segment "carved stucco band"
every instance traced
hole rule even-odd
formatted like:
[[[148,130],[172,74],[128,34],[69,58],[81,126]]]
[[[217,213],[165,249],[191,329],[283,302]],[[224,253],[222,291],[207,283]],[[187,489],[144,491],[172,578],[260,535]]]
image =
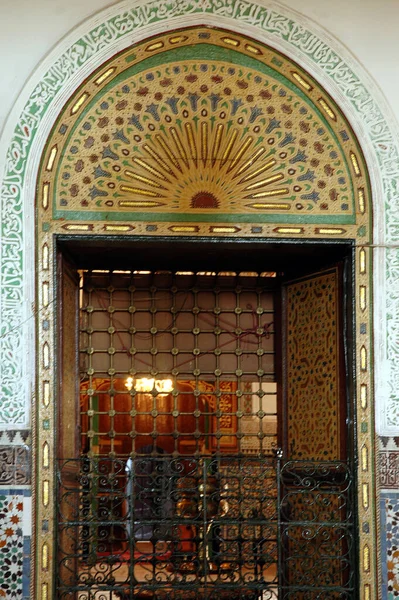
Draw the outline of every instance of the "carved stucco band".
[[[375,276],[378,280],[376,306],[376,346],[377,426],[381,434],[392,435],[399,433],[399,371],[392,368],[399,360],[399,251],[396,245],[399,238],[399,201],[397,189],[399,154],[395,124],[387,121],[390,112],[377,88],[362,69],[339,43],[313,25],[310,29],[302,17],[272,3],[265,5],[240,1],[194,0],[173,3],[157,2],[141,3],[132,8],[129,2],[120,3],[80,27],[48,57],[26,88],[9,119],[3,138],[1,171],[4,175],[2,180],[0,301],[1,315],[1,367],[2,405],[0,425],[6,428],[27,425],[29,418],[29,401],[33,383],[33,317],[32,313],[33,289],[33,253],[23,251],[33,245],[33,202],[34,176],[44,142],[56,113],[79,81],[109,56],[151,32],[196,23],[208,23],[240,30],[285,52],[310,71],[335,97],[347,114],[361,142],[369,166],[374,195],[375,217],[375,242],[381,247],[375,251]],[[390,248],[381,248],[385,242]]]

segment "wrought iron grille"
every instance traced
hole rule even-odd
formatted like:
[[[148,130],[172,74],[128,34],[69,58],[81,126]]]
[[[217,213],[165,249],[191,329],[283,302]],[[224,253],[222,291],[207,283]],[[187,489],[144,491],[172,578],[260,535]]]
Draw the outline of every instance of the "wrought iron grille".
[[[58,460],[57,519],[58,543],[57,598],[80,600],[220,600],[251,599],[278,600],[354,599],[356,586],[353,486],[350,467],[344,462],[284,461],[277,447],[277,407],[274,365],[274,307],[277,278],[270,273],[198,273],[93,271],[81,273],[80,302],[80,457]]]
[[[316,463],[267,458],[224,456],[214,459],[208,455],[200,457],[141,456],[127,460],[99,457],[60,461],[58,473],[58,598],[83,600],[128,599],[256,599],[354,599],[355,575],[353,567],[354,549],[352,486],[350,471],[345,463]]]

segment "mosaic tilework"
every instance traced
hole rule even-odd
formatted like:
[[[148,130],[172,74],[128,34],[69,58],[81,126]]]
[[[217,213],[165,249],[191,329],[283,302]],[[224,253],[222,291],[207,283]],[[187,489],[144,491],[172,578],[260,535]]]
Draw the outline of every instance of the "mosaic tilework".
[[[31,558],[31,536],[24,536],[23,545],[23,569],[22,586],[22,590],[23,600],[30,600],[30,580]]]
[[[382,600],[392,600],[399,597],[399,493],[389,492],[391,493],[382,493],[380,505],[381,511],[381,539],[382,561]]]
[[[27,544],[24,545],[24,539],[22,527],[23,509],[23,495],[17,494],[10,495],[0,494],[0,598],[4,598],[8,600],[15,599],[22,599],[26,591],[26,584],[24,590],[24,574],[25,576],[25,584],[27,573],[23,570],[28,566],[24,554],[28,548]]]

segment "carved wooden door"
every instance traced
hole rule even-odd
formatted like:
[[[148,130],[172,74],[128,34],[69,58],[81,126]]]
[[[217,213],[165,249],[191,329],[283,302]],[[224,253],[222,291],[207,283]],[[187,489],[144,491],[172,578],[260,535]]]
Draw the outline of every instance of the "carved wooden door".
[[[337,266],[283,285],[283,411],[282,420],[284,457],[281,475],[281,538],[282,568],[280,580],[282,598],[315,598],[329,590],[329,598],[348,598],[353,588],[353,567],[351,558],[354,549],[352,460],[347,451],[347,407],[344,321],[343,316],[343,267]]]

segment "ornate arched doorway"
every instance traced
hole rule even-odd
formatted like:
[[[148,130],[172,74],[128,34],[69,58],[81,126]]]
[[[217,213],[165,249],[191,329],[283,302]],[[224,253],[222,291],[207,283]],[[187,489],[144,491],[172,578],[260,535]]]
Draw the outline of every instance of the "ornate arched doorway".
[[[349,374],[355,368],[360,411],[368,410],[369,363],[368,330],[368,252],[363,245],[370,237],[369,187],[366,168],[357,140],[337,104],[303,69],[278,52],[243,36],[217,28],[195,27],[156,36],[124,51],[93,72],[63,107],[47,144],[38,181],[38,250],[42,266],[38,278],[40,301],[52,318],[37,324],[43,333],[39,371],[41,393],[39,458],[41,469],[38,503],[39,515],[51,513],[50,492],[58,467],[61,483],[58,499],[61,513],[52,513],[50,521],[59,530],[58,595],[85,594],[170,594],[193,585],[193,571],[199,572],[195,594],[256,594],[296,594],[329,593],[333,597],[357,597],[357,537],[355,533],[355,455],[361,455],[359,511],[370,508],[370,482],[361,475],[369,472],[371,452],[366,431],[355,431],[354,387]],[[155,527],[148,515],[127,527],[135,505],[125,508],[131,476],[125,464],[141,455],[144,444],[136,440],[153,433],[149,460],[159,467],[161,453],[178,462],[167,466],[172,488],[159,497],[172,502],[173,546],[150,551],[153,578],[140,583],[131,571],[119,587],[112,570],[103,590],[88,558],[95,537],[111,535],[106,519],[92,519],[109,492],[98,492],[102,471],[117,483],[116,500],[124,514],[114,513],[126,527],[112,533],[122,555],[130,542],[128,564],[144,562],[142,549],[136,546],[135,527]],[[205,512],[176,514],[177,504],[192,500],[179,492],[173,469],[193,469],[190,480],[198,491],[198,504],[206,501],[201,489],[219,480],[218,503],[234,504],[234,495],[224,498],[233,484],[226,476],[251,464],[243,441],[252,437],[258,440],[254,453],[263,462],[245,476],[251,484],[238,494],[244,503],[259,473],[273,472],[274,491],[265,496],[266,483],[258,493],[274,507],[274,517],[240,513],[232,525],[233,539],[222,533],[224,522],[218,524],[218,548],[204,542],[204,533],[216,528],[207,520],[200,534],[196,524]],[[333,514],[333,535],[321,563],[331,565],[324,580],[314,561],[303,567],[306,548],[321,553],[322,538],[304,548],[300,543],[311,520],[325,537],[329,518],[316,511],[310,519],[294,517],[316,499]],[[174,556],[176,543],[183,545],[186,563],[208,560],[209,546],[221,556],[216,577],[203,581],[209,567],[195,567],[171,580],[168,553]],[[224,327],[212,319],[212,336],[227,335],[226,345],[234,358],[234,368],[216,339],[199,341],[198,336],[211,333],[197,320],[206,307],[224,318]],[[101,313],[108,321],[82,324],[83,339],[107,336],[107,342],[81,341],[82,364],[75,361],[79,344],[75,327],[69,328],[79,309],[82,315]],[[190,333],[190,340],[175,341],[160,353],[159,341],[139,349],[121,336],[138,334],[144,337]],[[305,482],[311,470],[315,495],[298,495],[283,518],[285,529],[278,528],[285,505],[272,499]],[[54,339],[47,333],[54,314],[50,302],[57,275],[62,329]],[[125,316],[136,313],[131,296],[139,287],[147,300],[141,323],[124,323]],[[165,319],[155,323],[150,315],[181,313],[186,305],[191,308],[182,327]],[[266,386],[278,383],[285,389],[274,409],[252,398],[277,395]],[[269,366],[276,349],[270,346],[274,322],[280,322],[278,360],[287,367]],[[183,351],[192,355],[193,367],[183,377],[174,357]],[[356,305],[353,323],[343,287],[353,299],[352,266],[356,269]],[[248,415],[257,419],[254,432],[244,430],[242,395],[247,397]],[[48,562],[54,531],[40,535],[42,558]],[[247,543],[252,557],[240,558],[238,583],[228,572]],[[284,447],[289,467],[278,458],[270,458],[267,442]],[[194,519],[188,540],[182,536],[180,520],[188,517]],[[115,549],[105,548],[100,565],[115,563]],[[169,305],[159,310],[156,292],[160,287],[168,297]],[[88,468],[96,493],[91,497],[83,484]],[[266,553],[278,572],[265,580]],[[60,404],[55,415],[49,399],[58,388]],[[138,411],[132,399],[137,394],[150,394]],[[369,546],[362,545],[362,563],[370,570]],[[313,309],[318,315],[317,335],[307,318]],[[53,372],[51,358],[59,351],[61,371]],[[168,372],[174,377],[170,389],[159,389]],[[45,432],[57,416],[59,426],[47,440]],[[220,304],[214,300],[215,287],[229,298]],[[242,345],[242,336],[257,346],[255,352]],[[115,363],[117,354],[130,356],[128,364]],[[212,365],[198,365],[199,360],[212,354]],[[112,296],[126,297],[123,307],[113,303]],[[246,540],[239,521],[254,532]],[[153,379],[146,390],[139,389],[144,377]],[[355,357],[345,364],[341,357],[349,350]],[[217,461],[218,478],[206,461]],[[90,536],[76,551],[76,538]],[[313,569],[320,581],[305,580]],[[186,559],[196,545],[199,558]],[[264,425],[271,416],[275,420],[269,431]],[[283,559],[295,566],[285,573]],[[193,298],[200,292],[204,297],[200,304]],[[258,548],[273,542],[275,550]],[[80,426],[80,440],[71,434]],[[247,302],[239,304],[242,288]],[[42,586],[49,586],[43,569]],[[57,265],[50,260],[59,251]],[[124,315],[114,320],[115,309]],[[183,307],[178,299],[184,288]],[[243,353],[249,362],[243,369]],[[195,467],[187,467],[187,455]],[[226,315],[233,311],[234,324]],[[137,416],[143,423],[132,426]]]

